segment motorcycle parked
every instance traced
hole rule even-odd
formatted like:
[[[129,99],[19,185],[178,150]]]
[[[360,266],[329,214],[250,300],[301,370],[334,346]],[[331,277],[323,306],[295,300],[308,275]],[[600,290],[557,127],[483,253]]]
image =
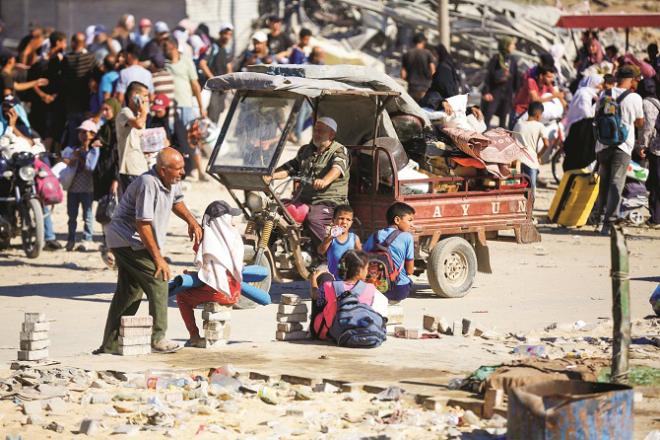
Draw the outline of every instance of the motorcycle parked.
[[[13,153],[8,160],[4,155],[0,155],[0,249],[4,249],[9,247],[11,239],[20,234],[22,241],[23,250],[28,258],[37,258],[44,246],[44,217],[42,205],[37,195],[35,179],[38,175],[35,166],[35,157],[31,152],[22,151]]]

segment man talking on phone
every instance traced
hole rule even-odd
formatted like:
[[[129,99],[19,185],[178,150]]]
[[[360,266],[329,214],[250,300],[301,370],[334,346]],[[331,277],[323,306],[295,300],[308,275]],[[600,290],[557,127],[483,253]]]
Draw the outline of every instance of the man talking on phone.
[[[119,158],[119,177],[121,192],[125,192],[132,181],[149,170],[148,162],[141,148],[140,141],[142,132],[146,127],[147,117],[149,113],[149,91],[147,85],[134,81],[128,85],[125,96],[126,104],[116,118],[117,143]]]

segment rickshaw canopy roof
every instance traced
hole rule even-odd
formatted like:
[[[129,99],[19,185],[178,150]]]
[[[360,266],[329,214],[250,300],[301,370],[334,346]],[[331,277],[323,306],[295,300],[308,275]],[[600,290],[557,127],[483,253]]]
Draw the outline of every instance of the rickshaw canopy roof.
[[[556,27],[567,28],[594,29],[617,28],[654,27],[660,27],[660,14],[654,13],[647,13],[645,14],[594,14],[572,15],[562,15],[557,22]]]
[[[222,75],[209,79],[204,87],[211,90],[221,90],[285,91],[311,98],[316,98],[329,95],[336,96],[388,96],[392,98],[385,105],[388,112],[414,115],[423,121],[424,125],[429,126],[430,122],[426,114],[421,108],[406,92],[402,85],[386,74],[362,66],[342,65],[256,65],[250,67],[248,72],[239,72]]]

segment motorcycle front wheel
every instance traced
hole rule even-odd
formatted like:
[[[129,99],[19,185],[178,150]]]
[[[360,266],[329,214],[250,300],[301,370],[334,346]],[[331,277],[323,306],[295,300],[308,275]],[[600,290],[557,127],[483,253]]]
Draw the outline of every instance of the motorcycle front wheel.
[[[20,207],[21,219],[21,230],[22,246],[25,253],[28,258],[37,258],[44,246],[45,241],[44,232],[44,221],[43,210],[39,200],[33,199],[24,200]]]

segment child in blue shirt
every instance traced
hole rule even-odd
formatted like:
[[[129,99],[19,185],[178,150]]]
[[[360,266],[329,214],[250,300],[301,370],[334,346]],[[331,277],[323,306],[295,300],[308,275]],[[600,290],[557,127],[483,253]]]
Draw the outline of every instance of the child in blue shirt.
[[[389,248],[389,250],[394,266],[401,269],[395,286],[385,293],[391,304],[397,303],[408,297],[412,291],[413,285],[410,275],[414,274],[414,260],[415,256],[414,247],[414,240],[412,235],[409,231],[413,228],[413,224],[415,211],[410,205],[400,202],[396,202],[388,208],[386,216],[389,227],[379,230],[370,236],[363,249],[368,252],[373,251],[376,243],[383,243],[393,232],[400,231],[399,235],[394,239]]]
[[[335,280],[339,280],[338,269],[339,262],[344,253],[350,250],[361,250],[362,246],[359,237],[350,231],[353,221],[354,213],[352,208],[348,205],[340,205],[335,208],[331,228],[324,240],[320,243],[317,250],[320,256],[325,254],[327,258],[328,272],[334,276]]]

